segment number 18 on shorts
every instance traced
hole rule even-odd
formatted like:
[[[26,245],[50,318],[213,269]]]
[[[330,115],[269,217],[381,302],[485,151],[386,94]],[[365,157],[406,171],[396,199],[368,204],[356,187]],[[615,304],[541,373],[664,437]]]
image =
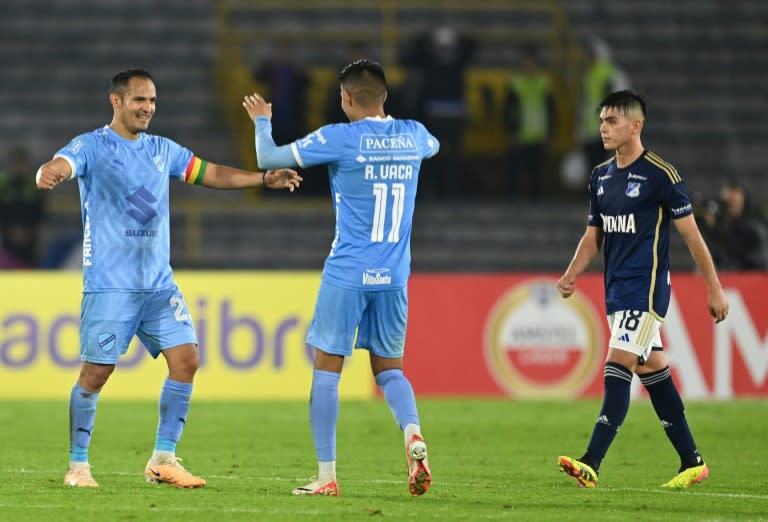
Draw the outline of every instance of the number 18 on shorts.
[[[637,355],[641,365],[647,360],[653,347],[662,347],[660,332],[662,322],[650,313],[636,310],[623,310],[608,315],[608,322],[611,332],[609,347],[631,352]]]

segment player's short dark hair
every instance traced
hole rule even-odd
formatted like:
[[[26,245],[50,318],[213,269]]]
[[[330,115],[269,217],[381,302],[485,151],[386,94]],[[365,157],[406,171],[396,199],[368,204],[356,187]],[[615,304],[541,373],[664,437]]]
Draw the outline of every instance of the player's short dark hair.
[[[626,115],[630,110],[639,109],[645,119],[646,113],[646,104],[644,99],[640,94],[633,90],[621,90],[610,94],[598,105],[597,112],[601,111],[604,107],[614,108],[622,112]]]
[[[144,69],[138,68],[130,68],[120,71],[111,79],[109,93],[112,94],[117,94],[122,98],[127,91],[128,85],[131,78],[138,77],[146,78],[146,79],[154,81],[150,73]]]
[[[379,63],[366,59],[359,59],[345,66],[339,75],[338,79],[342,87],[351,93],[353,97],[363,105],[369,106],[379,103],[383,103],[387,91],[385,74],[383,68]]]

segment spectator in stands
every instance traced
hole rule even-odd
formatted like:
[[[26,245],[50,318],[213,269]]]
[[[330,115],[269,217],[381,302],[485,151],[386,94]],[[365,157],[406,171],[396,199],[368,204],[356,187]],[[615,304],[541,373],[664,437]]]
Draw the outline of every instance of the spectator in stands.
[[[14,146],[9,150],[7,168],[0,171],[0,232],[2,243],[0,268],[30,268],[38,266],[38,254],[40,227],[44,218],[44,199],[42,193],[38,191],[35,182],[35,172],[28,149],[21,146]]]
[[[439,26],[431,32],[417,35],[400,58],[401,63],[407,72],[406,85],[398,104],[402,112],[399,117],[419,119],[441,140],[441,154],[430,162],[424,164],[422,173],[423,195],[428,198],[456,197],[464,190],[471,187],[463,185],[463,138],[466,120],[465,97],[465,71],[472,61],[475,51],[475,42],[450,26]]]
[[[725,181],[721,188],[719,201],[710,199],[702,207],[700,218],[704,235],[711,243],[715,262],[719,269],[748,271],[757,270],[768,270],[768,223],[763,215],[753,206],[743,180],[732,178]]]
[[[549,144],[555,125],[555,108],[550,76],[541,63],[538,48],[530,44],[522,49],[520,69],[512,74],[509,79],[504,118],[508,141],[507,150],[507,165],[509,194],[517,196],[522,195],[535,200],[540,198],[549,158]]]
[[[629,79],[622,69],[613,62],[609,46],[601,38],[593,37],[588,43],[585,50],[586,56],[586,64],[583,72],[579,112],[578,142],[585,157],[588,171],[583,174],[586,181],[593,167],[611,157],[604,148],[600,133],[600,123],[597,106],[610,93],[629,88]]]
[[[276,139],[281,142],[289,142],[305,134],[307,130],[306,120],[307,96],[309,81],[307,74],[296,64],[288,45],[284,43],[278,43],[269,60],[263,63],[254,73],[254,79],[264,85],[275,109],[276,118],[273,122],[273,129]]]

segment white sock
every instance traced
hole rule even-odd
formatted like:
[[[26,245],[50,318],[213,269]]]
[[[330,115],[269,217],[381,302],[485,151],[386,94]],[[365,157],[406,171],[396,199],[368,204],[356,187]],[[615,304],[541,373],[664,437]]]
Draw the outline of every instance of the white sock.
[[[318,461],[319,466],[318,481],[319,485],[324,485],[328,483],[336,480],[336,461]]]
[[[420,426],[416,424],[407,424],[403,430],[404,434],[405,444],[408,444],[412,435],[416,434],[421,435]]]
[[[173,452],[154,450],[151,459],[152,462],[157,464],[169,461],[167,460],[171,460],[176,456]]]

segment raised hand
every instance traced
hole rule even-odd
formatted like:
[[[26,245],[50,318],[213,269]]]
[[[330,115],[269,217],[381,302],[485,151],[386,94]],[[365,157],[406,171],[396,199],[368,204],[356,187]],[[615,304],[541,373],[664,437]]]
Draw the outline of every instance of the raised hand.
[[[272,114],[272,104],[266,102],[262,96],[257,93],[253,93],[252,95],[246,95],[244,98],[243,105],[249,116],[252,121],[259,116],[265,116],[271,120]]]

